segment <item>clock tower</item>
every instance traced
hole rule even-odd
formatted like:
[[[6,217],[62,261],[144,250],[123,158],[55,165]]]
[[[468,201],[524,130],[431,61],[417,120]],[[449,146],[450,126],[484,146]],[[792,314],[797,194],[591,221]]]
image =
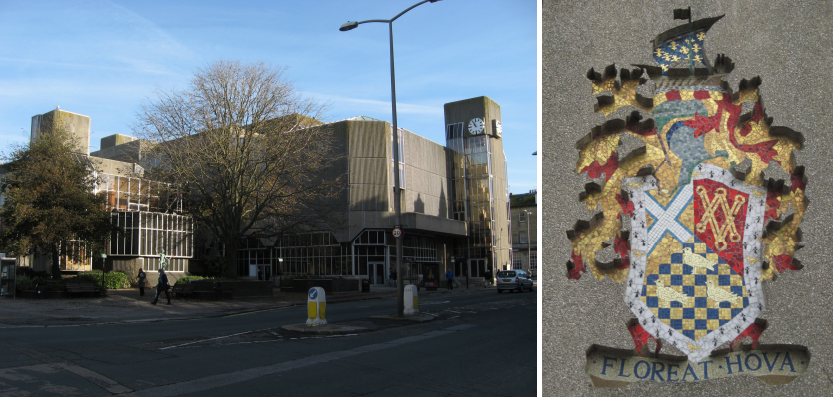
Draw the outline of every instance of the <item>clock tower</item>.
[[[489,270],[494,278],[498,270],[509,268],[511,261],[509,206],[506,170],[506,157],[504,153],[500,106],[488,97],[483,96],[444,104],[446,129],[446,146],[450,151],[450,168],[453,216],[455,220],[468,221],[468,236],[457,241],[453,255],[464,260],[457,260],[455,264],[455,276],[485,277]]]

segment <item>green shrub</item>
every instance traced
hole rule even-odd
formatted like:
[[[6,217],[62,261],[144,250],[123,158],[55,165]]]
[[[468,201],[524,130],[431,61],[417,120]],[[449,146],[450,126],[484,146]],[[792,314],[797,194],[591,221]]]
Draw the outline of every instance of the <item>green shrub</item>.
[[[17,274],[15,282],[15,289],[19,291],[22,290],[34,290],[34,283],[33,279],[28,276],[24,274]]]
[[[104,273],[104,287],[107,289],[125,289],[131,287],[130,276],[120,271],[116,271],[112,272]],[[76,276],[76,280],[80,282],[92,282],[101,287],[102,273],[100,270],[92,270],[94,271],[82,272]]]
[[[130,276],[123,272],[119,271],[115,271],[113,272],[105,273],[105,287],[108,289],[126,289],[131,287]]]
[[[90,282],[95,283],[97,286],[101,286],[102,276],[102,272],[99,270],[90,271],[82,272],[78,273],[76,277],[75,276],[75,281],[80,282]]]
[[[177,279],[175,284],[185,284],[190,283],[191,280],[199,280],[206,279],[206,277],[191,275],[189,276],[185,276],[178,279]]]

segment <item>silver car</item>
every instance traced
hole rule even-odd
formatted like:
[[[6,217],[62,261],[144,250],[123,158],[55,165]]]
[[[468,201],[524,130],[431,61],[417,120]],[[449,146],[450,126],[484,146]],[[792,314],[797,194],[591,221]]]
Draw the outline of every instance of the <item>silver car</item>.
[[[496,285],[498,293],[500,293],[504,290],[508,290],[512,291],[515,290],[522,292],[526,289],[532,292],[533,288],[533,282],[530,274],[523,270],[505,270],[497,272]]]

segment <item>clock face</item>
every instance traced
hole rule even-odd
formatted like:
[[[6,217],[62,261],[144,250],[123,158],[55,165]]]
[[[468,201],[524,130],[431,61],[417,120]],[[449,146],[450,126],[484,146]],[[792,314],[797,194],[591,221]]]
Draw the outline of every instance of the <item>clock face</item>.
[[[502,128],[501,121],[499,120],[494,120],[494,127],[493,125],[494,132],[496,136],[501,137],[502,135]]]
[[[475,118],[470,121],[470,122],[468,126],[468,131],[472,134],[474,135],[483,133],[484,129],[484,123],[483,119],[479,118]]]

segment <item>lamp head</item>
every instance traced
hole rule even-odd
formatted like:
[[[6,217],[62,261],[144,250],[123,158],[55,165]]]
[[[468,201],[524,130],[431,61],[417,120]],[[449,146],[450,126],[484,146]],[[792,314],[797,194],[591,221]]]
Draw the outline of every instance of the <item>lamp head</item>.
[[[341,31],[346,31],[351,30],[357,27],[359,23],[355,21],[349,21],[345,23],[338,29]]]

